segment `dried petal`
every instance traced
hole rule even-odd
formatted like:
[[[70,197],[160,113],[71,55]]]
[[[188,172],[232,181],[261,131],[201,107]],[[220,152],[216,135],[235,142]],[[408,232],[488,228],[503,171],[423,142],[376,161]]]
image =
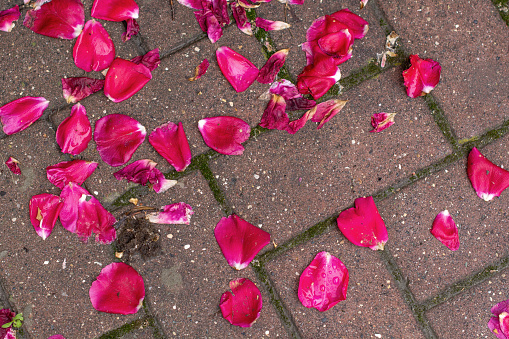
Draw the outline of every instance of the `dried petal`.
[[[75,103],[104,88],[105,80],[101,79],[94,79],[86,77],[75,77],[71,78],[61,78],[62,83],[63,95],[67,102],[68,103]]]
[[[40,7],[36,6],[37,8],[27,11],[23,24],[36,33],[54,38],[69,39],[73,39],[79,36],[84,26],[84,6],[80,0],[53,0],[43,3]]]
[[[109,67],[106,77],[104,87],[104,92],[107,97],[114,102],[121,102],[131,97],[145,86],[151,79],[152,75],[149,69],[143,64],[137,64],[133,62],[119,58],[116,58]]]
[[[374,113],[372,117],[371,118],[371,125],[372,125],[374,129],[369,132],[375,133],[380,132],[387,128],[391,126],[395,123],[394,120],[396,113],[388,113],[382,112],[380,113]]]
[[[9,32],[11,32],[12,29],[15,25],[14,21],[18,20],[20,16],[19,6],[15,4],[15,6],[11,8],[6,10],[0,11],[0,31]]]
[[[230,5],[232,12],[234,18],[239,29],[239,30],[248,35],[253,35],[252,28],[250,21],[248,20],[245,8],[240,5],[237,1],[233,1]]]
[[[19,175],[21,174],[21,170],[19,166],[19,161],[12,157],[9,157],[7,161],[5,163],[11,172],[17,175]]]
[[[346,105],[347,101],[335,99],[332,99],[327,101],[320,103],[312,108],[309,113],[309,118],[314,122],[318,122],[319,124],[317,128],[318,129],[322,128],[324,124],[334,117],[342,108]]]
[[[492,200],[495,196],[499,197],[502,192],[509,186],[509,171],[495,165],[485,157],[474,147],[469,154],[467,166],[467,173],[471,183],[478,196],[486,201]]]
[[[99,119],[96,123],[94,133],[94,140],[97,144],[97,148],[102,160],[111,166],[115,167],[120,166],[128,162],[138,147],[144,140],[146,135],[146,131],[144,126],[134,119],[126,115],[120,114],[111,114]]]
[[[259,71],[257,67],[251,63],[248,59],[234,51],[228,47],[224,46],[218,48],[216,52],[217,60],[220,68],[223,74],[237,92],[243,92],[255,81],[258,76]]]
[[[51,233],[55,225],[56,221],[63,206],[63,202],[61,198],[52,194],[46,193],[36,195],[31,198],[29,206],[31,223],[34,227],[37,234],[45,240]]]
[[[258,318],[263,305],[261,294],[259,290],[253,282],[246,278],[241,278],[230,281],[229,285],[232,292],[227,291],[221,296],[220,307],[223,317],[233,325],[243,327],[251,327]]]
[[[255,3],[249,0],[237,0],[238,4],[244,8],[247,9],[251,9],[258,8],[261,4],[262,3],[258,2]]]
[[[145,290],[143,278],[133,267],[121,262],[114,262],[103,268],[97,279],[93,282],[89,291],[90,300],[95,309],[102,312],[118,314],[135,314],[142,307],[145,296]]]
[[[50,182],[62,190],[69,182],[73,182],[78,185],[83,184],[90,175],[94,172],[97,167],[98,163],[97,162],[81,160],[64,161],[46,168],[47,173],[47,177]]]
[[[358,198],[355,201],[355,207],[341,212],[337,219],[338,227],[346,238],[354,244],[358,246],[368,247],[374,250],[383,250],[384,246],[388,239],[387,230],[383,220],[380,215],[372,197]]]
[[[256,26],[265,30],[265,31],[280,30],[285,29],[291,27],[291,25],[287,23],[280,21],[274,21],[265,19],[258,17],[255,20],[255,22]]]
[[[355,14],[348,9],[343,9],[330,15],[330,16],[344,24],[348,27],[349,32],[352,34],[355,39],[360,39],[364,37],[367,33],[369,29],[369,23],[363,19],[359,16]]]
[[[2,325],[9,323],[11,323],[16,315],[14,312],[10,311],[10,309],[0,309],[0,338],[3,339],[16,339],[16,335],[12,325],[6,328],[3,328]]]
[[[49,105],[49,101],[42,97],[23,97],[0,107],[0,120],[3,126],[3,130],[5,134],[10,135],[22,131],[28,127],[42,116],[43,112]]]
[[[166,224],[185,224],[189,225],[191,216],[194,212],[191,206],[182,202],[173,204],[170,205],[162,206],[160,212],[152,213],[147,215],[148,220],[153,223]]]
[[[157,193],[162,193],[169,188],[174,186],[177,182],[176,180],[169,180],[165,178],[161,171],[155,168],[157,164],[149,159],[143,159],[134,162],[113,174],[118,181],[124,179],[145,186],[148,182]]]
[[[73,49],[73,56],[76,66],[88,72],[95,71],[101,71],[109,67],[112,62],[115,58],[115,47],[107,31],[103,27],[100,22],[93,20],[89,20],[85,25],[83,32],[77,39]]]
[[[368,1],[369,0],[360,0],[360,9],[363,9],[366,5]]]
[[[157,48],[155,49],[150,51],[145,54],[145,55],[132,58],[130,61],[136,64],[142,64],[147,67],[150,71],[152,71],[157,68],[160,64],[160,60],[159,49]]]
[[[458,230],[454,221],[446,209],[438,214],[434,220],[432,228],[430,231],[435,238],[436,238],[451,250],[455,251],[459,249],[459,241]]]
[[[231,215],[227,218],[223,217],[216,226],[214,230],[215,237],[222,252],[230,266],[238,270],[246,268],[263,247],[270,243],[270,234],[266,232],[235,215]]]
[[[130,18],[126,20],[127,25],[126,30],[126,32],[122,33],[122,41],[125,42],[129,40],[133,35],[137,35],[139,33],[140,29],[139,24],[138,24],[136,19]]]
[[[231,155],[241,155],[245,149],[241,144],[249,138],[251,129],[249,125],[241,119],[239,118],[228,116],[220,116],[216,117],[204,118],[198,122],[198,127],[206,144],[213,149],[222,154]]]
[[[303,97],[298,97],[300,98],[296,98],[288,100],[287,101],[286,111],[307,110],[311,109],[312,108],[317,104],[314,100],[310,100]]]
[[[73,155],[77,155],[86,149],[92,137],[91,125],[84,107],[78,103],[72,107],[70,116],[68,117],[58,126],[56,134],[56,140],[63,153],[68,153]]]
[[[323,96],[341,77],[341,73],[331,58],[326,60],[328,61],[321,62],[316,65],[309,65],[305,67],[302,73],[298,75],[298,81],[297,86],[301,94],[311,94],[315,100]]]
[[[281,96],[274,94],[273,93],[270,101],[269,101],[265,110],[263,114],[259,126],[270,129],[286,130],[288,126],[289,122],[289,117],[285,111],[286,103],[285,99]]]
[[[127,20],[131,18],[133,19],[137,19],[139,15],[139,8],[134,0],[94,0],[93,6],[91,12],[91,16],[95,18],[109,21],[113,21],[117,22]]]
[[[493,333],[500,339],[505,339],[509,338],[509,300],[499,302],[499,303],[492,307],[491,311],[494,316],[495,317],[491,317],[487,325],[492,333]]]
[[[417,55],[411,55],[410,57],[411,67],[403,72],[404,83],[407,90],[407,95],[413,98],[430,93],[439,82],[440,79],[441,67],[439,63],[431,59],[422,59]]]
[[[349,274],[348,270],[341,260],[325,251],[317,254],[311,263],[303,272],[300,277],[298,291],[298,295],[299,299],[304,306],[308,308],[314,308],[321,312],[326,311],[341,301],[346,299],[349,278]]]
[[[187,80],[192,81],[194,81],[198,79],[204,74],[205,74],[209,66],[209,63],[207,59],[204,59],[195,69],[195,75]]]
[[[167,123],[162,125],[155,129],[149,136],[149,142],[163,158],[164,158],[179,172],[184,170],[191,162],[192,157],[190,147],[181,122],[177,125],[172,122]]]
[[[264,66],[260,70],[257,79],[258,82],[266,84],[273,82],[279,71],[284,64],[289,51],[289,49],[282,49],[273,54],[267,61]]]

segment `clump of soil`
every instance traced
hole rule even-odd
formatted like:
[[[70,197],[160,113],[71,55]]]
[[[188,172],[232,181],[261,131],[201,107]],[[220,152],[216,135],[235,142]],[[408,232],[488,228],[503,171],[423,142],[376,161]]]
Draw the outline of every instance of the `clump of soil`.
[[[161,239],[159,231],[155,228],[153,224],[144,219],[140,219],[132,217],[127,217],[121,225],[117,232],[116,249],[117,253],[121,253],[122,259],[127,262],[130,260],[132,255],[139,253],[144,261],[161,254]]]

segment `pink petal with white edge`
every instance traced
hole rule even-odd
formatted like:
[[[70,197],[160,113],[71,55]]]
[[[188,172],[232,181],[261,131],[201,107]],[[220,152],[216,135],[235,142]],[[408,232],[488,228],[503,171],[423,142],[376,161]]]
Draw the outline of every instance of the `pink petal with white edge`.
[[[120,102],[129,98],[135,94],[140,90],[152,79],[152,75],[149,69],[143,64],[137,64],[133,62],[119,58],[116,58],[110,66],[106,75],[104,87],[104,92],[107,97],[114,102]]]
[[[271,83],[274,81],[281,68],[284,64],[287,56],[289,52],[289,49],[282,49],[273,54],[267,61],[264,66],[260,70],[257,79],[258,82],[266,84]]]
[[[93,6],[91,12],[91,16],[95,18],[109,21],[113,21],[117,22],[127,20],[131,18],[133,19],[137,19],[139,15],[139,8],[137,4],[134,0],[94,0]]]
[[[150,51],[145,54],[145,55],[132,58],[130,61],[136,64],[142,64],[148,68],[151,72],[155,69],[159,67],[161,61],[160,60],[159,49],[157,48],[155,49]]]
[[[195,75],[187,80],[192,81],[198,80],[201,76],[205,74],[209,66],[209,61],[206,59],[204,59],[195,69]]]
[[[422,59],[417,55],[411,55],[410,57],[411,67],[403,72],[404,83],[407,90],[407,95],[413,98],[424,95],[434,89],[435,87],[440,81],[441,67],[439,63],[431,59]]]
[[[147,215],[148,220],[153,223],[164,224],[185,224],[189,225],[191,216],[194,212],[191,206],[182,202],[169,205],[162,206],[160,212],[152,213]]]
[[[68,117],[58,126],[56,134],[56,140],[61,149],[62,152],[74,155],[77,155],[86,149],[92,137],[91,125],[86,112],[85,107],[78,103],[72,107],[70,116]]]
[[[495,165],[479,152],[477,148],[474,147],[469,154],[467,165],[467,173],[471,183],[478,196],[486,201],[490,201],[495,197],[499,197],[502,192],[509,186],[509,171]]]
[[[178,171],[183,171],[191,162],[192,157],[190,147],[181,122],[177,125],[172,122],[169,122],[156,128],[149,136],[149,142],[164,159]]]
[[[253,35],[252,28],[251,24],[247,16],[245,8],[241,6],[238,2],[235,1],[230,4],[233,16],[240,31],[248,35]]]
[[[231,215],[227,218],[223,217],[216,226],[214,230],[214,234],[219,246],[229,265],[237,270],[246,268],[262,248],[270,243],[270,234],[266,232],[235,215]]]
[[[42,97],[23,97],[0,107],[0,121],[3,126],[3,130],[5,134],[10,135],[24,130],[41,117],[44,111],[49,106],[49,101]]]
[[[249,139],[251,128],[246,122],[239,118],[228,116],[220,116],[216,117],[204,118],[198,122],[198,127],[206,144],[219,153],[227,155],[241,155],[244,150],[242,143]]]
[[[9,157],[7,161],[5,163],[6,165],[12,173],[17,175],[21,175],[21,170],[19,166],[19,161],[12,157]]]
[[[374,113],[372,117],[371,118],[371,124],[374,129],[369,132],[373,133],[378,133],[391,126],[395,123],[394,120],[396,113],[388,113],[383,112],[379,113]]]
[[[11,32],[12,29],[15,25],[14,21],[18,20],[20,16],[19,6],[15,4],[15,6],[11,8],[6,10],[0,11],[0,31],[9,32]]]
[[[355,207],[341,212],[337,219],[338,227],[346,238],[355,245],[364,247],[368,247],[374,250],[383,250],[384,246],[388,239],[388,233],[384,222],[380,215],[372,197],[370,196],[355,199]]]
[[[303,272],[300,277],[298,291],[298,295],[299,299],[303,305],[308,308],[314,308],[321,312],[326,311],[341,301],[346,299],[349,278],[349,274],[348,270],[341,260],[325,251],[317,254],[311,263]]]
[[[269,93],[274,94],[280,95],[281,96],[287,101],[291,99],[300,98],[302,97],[297,88],[293,83],[285,79],[279,79],[279,80],[271,84],[270,88],[269,89]]]
[[[133,267],[121,262],[114,262],[103,268],[97,279],[93,282],[89,291],[90,300],[94,308],[101,312],[120,314],[135,314],[142,307],[145,296],[145,290],[143,278]]]
[[[255,20],[255,25],[260,28],[264,29],[265,31],[280,30],[285,29],[291,27],[291,25],[287,23],[280,21],[274,21],[265,19],[258,17]]]
[[[455,251],[459,249],[459,239],[458,230],[454,221],[447,210],[444,210],[437,215],[433,222],[432,228],[430,231],[432,235],[446,246],[452,251]]]
[[[332,14],[331,15],[333,18],[346,25],[348,29],[355,39],[360,39],[364,37],[367,33],[369,29],[369,23],[363,19],[359,16],[355,14],[348,9],[343,9]]]
[[[107,31],[103,27],[100,22],[93,20],[89,20],[85,25],[83,32],[77,39],[73,49],[73,56],[76,66],[88,72],[95,71],[101,71],[109,67],[115,58],[115,47]]]
[[[320,103],[312,108],[309,113],[310,119],[314,122],[318,122],[319,124],[316,129],[321,129],[326,122],[333,118],[336,114],[340,112],[347,102],[346,100],[331,99],[327,101]]]
[[[258,318],[263,305],[261,294],[259,290],[253,282],[246,278],[241,278],[230,281],[229,285],[232,292],[227,291],[221,296],[220,307],[223,317],[233,325],[243,327],[251,327]]]
[[[31,198],[29,206],[31,222],[37,234],[45,240],[51,233],[55,225],[56,221],[63,206],[63,202],[61,198],[52,194],[46,193],[36,195]]]
[[[226,46],[219,47],[216,52],[217,60],[220,68],[223,74],[237,92],[243,92],[255,81],[258,76],[259,71],[257,67],[251,63],[248,59]]]
[[[34,9],[27,11],[23,24],[36,33],[54,38],[69,39],[73,39],[79,36],[82,31],[84,24],[84,6],[80,0],[51,0]]]
[[[362,9],[367,5],[368,1],[369,0],[361,0],[360,3],[360,9]]]
[[[285,111],[286,103],[285,99],[281,96],[274,94],[273,93],[270,101],[269,101],[265,110],[263,114],[259,126],[269,129],[286,130],[289,123],[289,119],[288,115]]]
[[[147,185],[147,182],[158,193],[162,193],[169,188],[174,186],[177,182],[176,180],[167,180],[162,172],[154,167],[158,164],[149,159],[143,159],[134,162],[113,174],[116,179],[119,180],[125,179],[129,181],[143,185]]]
[[[136,120],[126,115],[120,114],[111,114],[99,119],[96,123],[94,133],[94,140],[97,144],[97,148],[102,160],[111,166],[115,167],[120,166],[128,162],[136,150],[144,141],[146,134],[146,129]]]
[[[8,327],[4,328],[1,326],[8,323],[11,323],[16,315],[17,314],[13,312],[9,309],[5,308],[6,309],[0,309],[0,338],[3,339],[16,339],[16,334],[12,326],[12,325]]]
[[[90,175],[94,172],[97,167],[98,163],[97,162],[81,160],[64,161],[46,168],[47,176],[48,180],[53,184],[62,190],[69,182],[73,182],[78,185],[83,184]]]
[[[201,10],[203,9],[201,0],[177,0],[179,3],[189,8],[197,10]]]
[[[65,98],[68,103],[75,103],[104,88],[105,80],[101,79],[95,79],[84,77],[73,77],[71,78],[61,78],[64,99]]]

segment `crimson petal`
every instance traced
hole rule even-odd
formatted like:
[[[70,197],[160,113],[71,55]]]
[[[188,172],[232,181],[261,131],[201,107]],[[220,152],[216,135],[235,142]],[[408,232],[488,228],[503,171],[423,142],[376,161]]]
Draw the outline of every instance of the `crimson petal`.
[[[410,57],[411,67],[403,72],[404,83],[406,87],[408,96],[415,98],[430,92],[439,83],[441,71],[441,67],[439,63],[431,59],[422,59],[417,55],[411,55]]]
[[[471,183],[478,196],[486,201],[492,200],[495,196],[499,197],[502,192],[509,186],[509,171],[495,165],[483,155],[474,147],[469,154],[467,166],[467,173]]]
[[[309,113],[310,119],[314,122],[318,122],[319,124],[317,128],[318,129],[322,128],[324,124],[334,117],[346,105],[347,101],[335,99],[333,99],[320,103],[312,108]]]
[[[177,125],[172,122],[167,123],[162,125],[155,129],[149,136],[149,142],[163,158],[164,158],[179,172],[184,170],[191,162],[192,157],[190,147],[181,122]]]
[[[239,118],[228,116],[220,116],[216,117],[204,118],[198,122],[198,127],[206,144],[213,149],[222,154],[231,155],[241,155],[244,150],[242,143],[249,139],[251,128],[246,122]]]
[[[42,116],[43,112],[49,105],[49,101],[42,97],[23,97],[0,107],[0,120],[3,126],[3,130],[5,134],[10,135],[22,131],[28,127]]]
[[[498,339],[505,339],[509,338],[509,300],[505,300],[496,304],[496,305],[492,307],[491,312],[494,316],[490,318],[490,319],[487,325],[492,333],[495,334]]]
[[[106,77],[104,87],[104,92],[107,97],[114,102],[121,102],[131,97],[140,90],[151,80],[152,75],[148,67],[142,64],[137,64],[133,62],[119,58],[116,58],[109,67]]]
[[[19,166],[19,161],[12,157],[9,157],[7,161],[5,163],[11,172],[17,175],[19,175],[21,174],[21,170]]]
[[[311,263],[303,272],[300,277],[298,291],[298,295],[299,299],[304,306],[308,308],[314,308],[321,312],[326,311],[341,301],[346,299],[349,278],[349,274],[348,270],[341,260],[325,251],[317,254]]]
[[[224,256],[230,266],[238,270],[246,268],[263,247],[270,243],[270,234],[266,232],[235,215],[232,215],[228,217],[224,217],[219,221],[214,230],[214,234]]]
[[[253,35],[252,28],[251,24],[247,16],[245,8],[240,5],[237,1],[233,1],[230,5],[232,12],[234,18],[239,29],[239,30],[248,35]]]
[[[157,164],[151,160],[147,159],[143,159],[134,162],[113,174],[116,179],[119,180],[125,179],[129,181],[143,185],[149,183],[156,192],[157,193],[162,193],[177,183],[177,181],[166,179],[161,171],[155,168]]]
[[[83,32],[77,39],[73,49],[73,56],[76,66],[88,72],[95,71],[101,71],[109,67],[115,58],[115,47],[107,31],[103,27],[100,22],[93,20],[89,20],[85,25]]]
[[[287,101],[291,99],[300,98],[302,97],[297,88],[293,83],[285,79],[279,79],[279,80],[275,82],[271,85],[269,89],[269,93],[274,94],[276,94],[281,96]]]
[[[109,21],[113,21],[117,22],[127,20],[131,18],[133,19],[137,19],[139,15],[139,8],[137,4],[134,0],[94,0],[93,6],[91,12],[91,16],[95,18]]]
[[[161,211],[153,213],[147,215],[148,220],[153,223],[166,224],[190,224],[190,220],[191,216],[194,212],[191,206],[182,202],[172,204],[161,207]]]
[[[12,29],[15,25],[14,21],[18,20],[20,16],[19,6],[15,4],[15,6],[11,8],[6,10],[0,11],[0,31],[11,32]]]
[[[323,96],[341,77],[341,73],[335,64],[332,58],[330,58],[315,65],[312,64],[305,67],[301,74],[298,75],[298,81],[297,86],[301,94],[311,94],[315,100]]]
[[[346,25],[351,33],[355,39],[360,39],[364,37],[367,33],[369,29],[369,23],[363,19],[359,16],[355,14],[348,9],[343,9],[330,15],[333,18]]]
[[[223,317],[233,325],[243,327],[251,327],[258,318],[263,305],[261,294],[259,290],[253,282],[246,278],[241,278],[230,281],[229,285],[232,292],[227,291],[221,296],[220,307]]]
[[[220,68],[223,74],[237,92],[243,92],[255,81],[258,76],[259,71],[258,68],[243,56],[226,46],[219,47],[216,52],[217,60]]]
[[[97,279],[93,282],[89,291],[90,300],[95,309],[102,312],[118,314],[135,314],[142,307],[145,296],[145,290],[143,278],[133,267],[121,262],[114,262],[103,268]]]
[[[258,82],[266,84],[273,82],[279,71],[284,64],[289,51],[289,49],[282,49],[273,54],[267,61],[264,66],[260,70],[257,79]]]
[[[3,339],[16,339],[16,335],[12,325],[8,327],[4,328],[2,325],[9,323],[11,323],[16,315],[16,314],[9,309],[0,309],[0,338]]]
[[[46,168],[47,173],[47,177],[50,182],[62,190],[69,182],[73,182],[78,185],[83,184],[86,180],[95,170],[98,164],[97,162],[81,160],[64,161]]]
[[[84,6],[80,0],[51,0],[34,9],[27,11],[23,24],[36,33],[54,38],[69,39],[73,39],[79,36],[84,26]]]
[[[64,99],[65,98],[68,103],[75,103],[104,88],[105,80],[99,79],[94,79],[86,77],[73,77],[71,78],[61,78]]]
[[[31,198],[29,206],[31,222],[37,234],[45,240],[51,233],[61,210],[63,206],[63,202],[61,198],[52,194],[46,193],[36,195]]]
[[[201,76],[205,74],[209,66],[209,61],[206,59],[204,59],[195,69],[195,75],[187,80],[192,81],[198,80]]]
[[[84,107],[78,103],[72,107],[70,116],[68,117],[58,126],[56,134],[56,140],[63,153],[68,153],[73,155],[77,155],[86,149],[92,137],[91,125]]]
[[[396,113],[388,113],[383,112],[379,113],[374,113],[372,117],[371,118],[371,125],[372,125],[374,129],[369,132],[375,133],[378,133],[391,126],[395,123],[394,120]]]
[[[136,64],[142,64],[147,67],[150,71],[152,71],[157,68],[160,64],[160,60],[159,49],[157,48],[155,49],[150,51],[145,54],[145,55],[132,58],[130,61]]]
[[[430,231],[432,235],[436,238],[451,250],[455,251],[459,249],[459,241],[458,230],[454,221],[446,209],[438,214],[434,220],[432,227]]]
[[[125,42],[129,40],[133,35],[137,35],[139,33],[140,29],[139,24],[138,24],[136,19],[130,18],[126,20],[127,23],[126,32],[122,33],[122,41]]]
[[[197,10],[201,10],[203,8],[201,0],[177,0],[179,3],[189,8]]]
[[[271,100],[269,101],[265,110],[263,114],[259,125],[264,128],[271,129],[286,130],[288,126],[289,122],[289,118],[285,110],[286,106],[286,102],[284,98],[280,95],[272,94]]]

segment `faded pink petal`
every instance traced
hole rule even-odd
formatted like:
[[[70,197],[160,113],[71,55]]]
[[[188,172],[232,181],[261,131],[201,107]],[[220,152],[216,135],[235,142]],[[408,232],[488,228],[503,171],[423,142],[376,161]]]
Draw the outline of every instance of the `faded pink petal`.
[[[289,49],[282,49],[273,54],[267,61],[264,66],[260,70],[257,79],[258,82],[266,84],[273,82],[279,71],[284,64],[289,51]]]
[[[434,220],[432,227],[430,231],[432,235],[436,238],[451,250],[455,251],[459,249],[459,239],[458,230],[454,221],[446,209],[438,214]]]
[[[335,64],[332,59],[327,59],[327,61],[321,62],[316,65],[309,65],[305,67],[302,73],[298,75],[298,81],[297,86],[301,94],[311,94],[315,100],[325,95],[330,88],[341,78],[341,73],[339,69]]]
[[[346,299],[349,278],[349,274],[348,270],[341,260],[325,251],[317,254],[311,263],[303,272],[300,277],[298,291],[298,295],[299,299],[303,305],[308,308],[314,308],[321,312],[326,311],[341,301]]]
[[[318,122],[319,124],[317,128],[318,129],[322,128],[324,124],[334,117],[346,105],[347,101],[335,99],[333,99],[320,103],[312,108],[309,113],[310,120],[314,122]]]
[[[3,328],[2,325],[12,322],[14,317],[17,315],[9,309],[5,308],[6,309],[0,309],[0,339],[16,339],[16,335],[14,329],[10,326],[6,328]]]
[[[509,171],[495,165],[485,157],[474,147],[469,154],[467,165],[467,173],[471,183],[478,196],[486,201],[492,200],[495,196],[499,197],[502,192],[509,186]]]
[[[104,87],[104,92],[107,97],[114,102],[121,102],[131,97],[140,90],[151,80],[152,75],[148,67],[142,64],[137,64],[133,62],[119,58],[116,58],[110,66],[106,75]]]
[[[509,338],[509,300],[506,300],[499,303],[492,307],[491,312],[494,316],[490,318],[490,319],[487,325],[492,333],[495,334],[498,339],[505,339]]]
[[[115,47],[107,31],[103,27],[100,22],[93,20],[89,20],[85,25],[83,32],[77,39],[73,49],[73,56],[76,66],[88,72],[95,71],[101,71],[109,67],[115,58]]]
[[[18,20],[20,16],[19,6],[15,4],[15,6],[11,8],[6,10],[0,11],[0,31],[9,32],[11,32],[12,29],[15,25],[14,21]]]
[[[83,184],[90,175],[94,172],[97,167],[98,163],[97,162],[81,160],[64,161],[46,168],[47,173],[47,177],[50,182],[62,190],[69,182],[73,182],[78,185]]]
[[[269,93],[274,94],[280,95],[281,96],[287,101],[291,99],[300,98],[302,97],[297,88],[293,83],[285,79],[279,79],[279,80],[271,84],[270,88],[269,89]]]
[[[45,240],[51,233],[54,227],[60,212],[63,206],[63,202],[61,198],[52,194],[44,193],[38,195],[32,196],[29,206],[31,223],[34,227],[37,234]]]
[[[122,33],[122,41],[125,42],[129,40],[133,35],[137,35],[139,33],[140,29],[139,24],[138,24],[136,19],[130,18],[126,20],[127,25],[126,30],[126,32]]]
[[[147,67],[150,71],[152,71],[157,68],[160,64],[160,60],[159,49],[157,48],[155,49],[150,51],[145,54],[145,55],[132,58],[130,61],[136,64],[142,64]]]
[[[80,0],[51,0],[34,9],[27,11],[23,24],[36,33],[55,38],[68,39],[73,39],[79,36],[84,26],[84,6]]]
[[[348,9],[343,9],[330,15],[333,18],[346,25],[349,31],[355,39],[360,39],[364,37],[367,33],[369,29],[369,23],[363,19],[359,16],[355,14]]]
[[[233,325],[243,327],[251,327],[258,318],[263,305],[261,294],[259,290],[253,282],[246,278],[241,278],[230,281],[229,285],[232,292],[227,291],[221,296],[220,307],[223,317]]]
[[[190,81],[194,81],[198,79],[204,74],[205,74],[209,66],[209,63],[207,59],[205,59],[195,68],[195,72],[194,76],[188,79]]]
[[[104,267],[98,277],[92,284],[89,291],[90,300],[94,308],[101,312],[120,314],[135,314],[142,307],[145,296],[145,290],[143,278],[133,267],[121,262],[115,262]]]
[[[404,83],[407,90],[407,95],[413,98],[430,93],[439,82],[440,79],[441,67],[439,63],[431,59],[422,59],[417,55],[410,55],[411,67],[403,72]]]
[[[161,211],[153,213],[147,215],[148,220],[153,223],[164,224],[185,224],[189,225],[191,216],[194,212],[191,206],[182,202],[164,206],[161,207]]]
[[[50,337],[47,338],[50,339],[66,339],[64,336],[60,335],[54,335]]]
[[[49,101],[42,97],[23,97],[0,107],[0,120],[3,126],[3,130],[5,134],[10,135],[24,130],[41,117],[44,111],[49,106]]]
[[[249,139],[251,128],[246,122],[239,118],[228,116],[219,116],[217,117],[204,118],[198,122],[198,127],[206,144],[213,149],[222,154],[231,155],[241,155],[244,150],[242,143]]]
[[[167,123],[162,125],[155,129],[149,136],[149,142],[163,158],[164,158],[179,172],[184,170],[191,162],[192,157],[190,147],[181,122],[177,125],[172,122]]]
[[[367,5],[368,1],[369,0],[360,0],[360,9],[362,9]]]
[[[223,217],[216,226],[214,230],[214,234],[219,246],[229,265],[238,270],[246,268],[262,248],[270,243],[270,234],[266,232],[235,215],[231,215],[228,217]]]
[[[102,160],[111,166],[115,167],[120,166],[128,162],[136,150],[144,140],[146,135],[146,129],[136,120],[126,115],[120,114],[111,114],[99,119],[96,123],[94,133],[94,140],[97,144],[97,148]]]
[[[201,10],[202,8],[202,4],[201,0],[177,0],[179,3],[187,7],[192,9]]]
[[[74,77],[72,78],[61,78],[64,99],[65,98],[68,103],[75,103],[104,88],[105,80],[101,79],[95,79],[84,77]]]
[[[126,179],[127,180],[144,186],[148,183],[158,193],[162,193],[177,183],[175,180],[167,180],[164,176],[161,171],[155,168],[157,164],[149,159],[143,159],[134,162],[121,170],[114,173],[114,177],[118,180]]]
[[[345,237],[354,244],[358,246],[368,247],[374,250],[383,250],[384,246],[388,239],[387,230],[383,220],[380,215],[372,197],[367,197],[357,198],[355,201],[355,207],[341,212],[337,219],[337,223],[339,228]]]
[[[56,134],[56,140],[63,153],[68,153],[73,155],[77,155],[86,149],[92,137],[91,125],[84,107],[78,103],[72,107],[70,115],[58,126]]]
[[[9,157],[7,161],[5,163],[11,172],[17,175],[19,175],[21,174],[21,170],[19,166],[19,161],[12,157]]]
[[[137,4],[134,0],[94,0],[93,6],[91,12],[91,16],[95,18],[109,21],[113,21],[117,22],[126,20],[131,19],[137,19],[139,15],[139,8]]]
[[[243,92],[255,81],[258,76],[259,71],[257,67],[251,63],[248,59],[234,51],[228,47],[224,46],[218,48],[216,52],[217,60],[220,68],[223,74],[237,92]]]
[[[375,133],[380,132],[387,128],[391,126],[395,123],[394,120],[396,113],[388,113],[382,112],[380,113],[374,113],[372,117],[371,118],[371,125],[372,125],[374,129],[369,132]]]
[[[285,29],[291,27],[291,25],[287,23],[280,21],[274,21],[265,19],[258,17],[256,17],[255,21],[255,25],[260,28],[264,29],[265,31],[280,30]]]
[[[274,94],[273,93],[270,101],[269,101],[265,110],[263,114],[259,126],[270,129],[286,130],[288,126],[289,122],[289,117],[285,111],[286,103],[285,99],[281,96]]]
[[[250,21],[248,20],[246,12],[244,7],[241,6],[237,1],[233,1],[230,5],[232,12],[234,18],[239,29],[239,30],[248,35],[253,35],[252,28]]]

